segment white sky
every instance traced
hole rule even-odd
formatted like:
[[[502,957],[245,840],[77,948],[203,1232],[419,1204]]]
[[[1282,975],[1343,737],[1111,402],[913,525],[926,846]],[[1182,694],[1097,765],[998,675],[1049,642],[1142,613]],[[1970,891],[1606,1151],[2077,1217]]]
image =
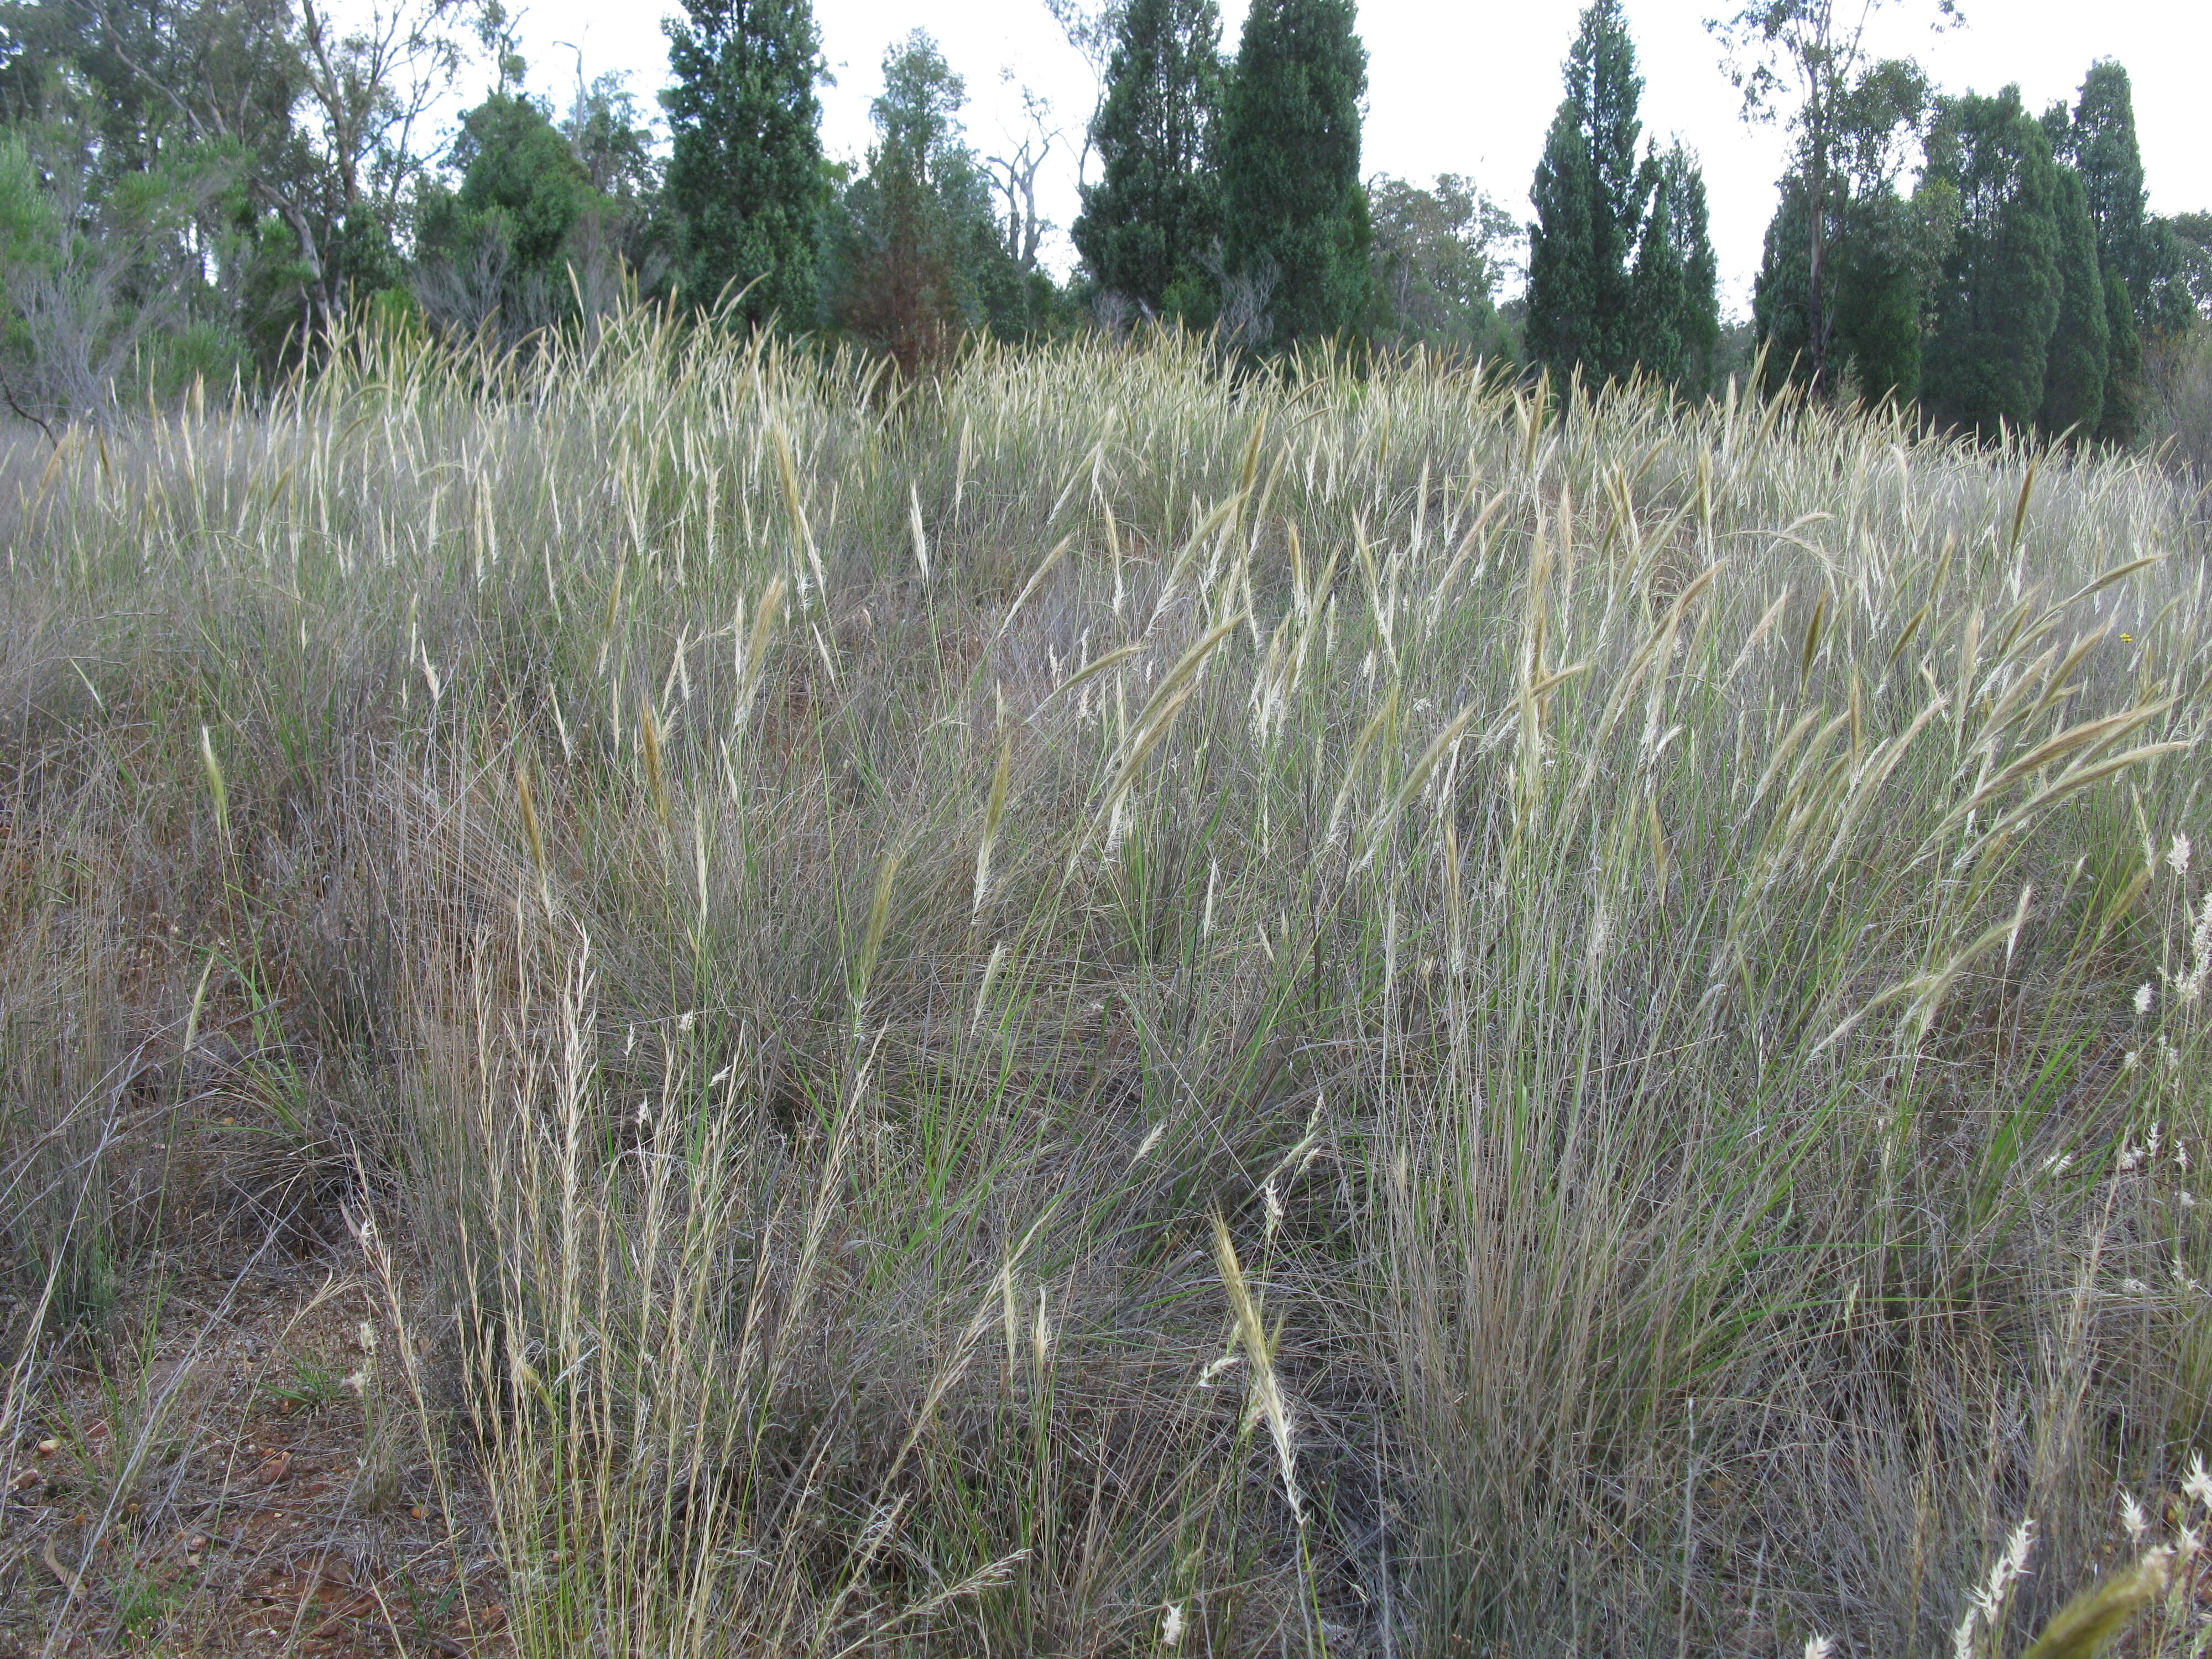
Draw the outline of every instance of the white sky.
[[[1364,0],[1358,26],[1370,58],[1364,169],[1424,180],[1443,171],[1468,174],[1517,218],[1528,217],[1527,190],[1560,88],[1559,69],[1574,33],[1583,0],[1514,0],[1486,5]],[[2212,128],[2203,68],[2212,58],[2212,3],[2194,0],[1963,0],[1966,27],[1931,34],[1929,0],[1889,0],[1874,30],[1885,53],[1918,52],[1942,87],[1989,92],[2018,81],[2031,110],[2073,94],[2093,59],[2114,56],[2130,70],[2153,210],[2172,212],[2212,208]],[[866,112],[886,46],[915,27],[930,30],[969,87],[969,139],[986,154],[1021,125],[1021,84],[1049,98],[1071,143],[1056,152],[1046,211],[1063,228],[1078,212],[1073,155],[1094,100],[1090,72],[1037,0],[960,3],[947,0],[814,0],[835,85],[823,90],[825,145],[833,155],[859,155],[871,137]],[[1647,137],[1680,137],[1703,156],[1727,307],[1745,309],[1784,152],[1777,131],[1745,126],[1703,19],[1741,0],[1625,0],[1646,85],[1641,110]],[[587,74],[625,70],[643,101],[665,81],[665,0],[516,0],[532,88],[565,105],[576,58],[556,41],[580,48]],[[1233,52],[1248,0],[1223,0],[1224,49]],[[1047,258],[1063,269],[1073,257],[1063,234],[1054,238]]]

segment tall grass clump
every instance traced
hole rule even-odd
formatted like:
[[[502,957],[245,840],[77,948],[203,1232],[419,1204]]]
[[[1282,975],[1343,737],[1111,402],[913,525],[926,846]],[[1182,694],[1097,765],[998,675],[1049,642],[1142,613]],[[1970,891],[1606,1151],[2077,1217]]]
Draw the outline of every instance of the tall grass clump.
[[[4,1227],[19,1291],[48,1310],[10,1357],[20,1416],[55,1345],[97,1340],[102,1289],[165,1212],[345,1241],[368,1230],[410,1345],[404,1391],[445,1478],[482,1480],[525,1652],[1378,1652],[1926,1651],[1949,1642],[2024,1522],[2037,1553],[2004,1603],[2018,1641],[2106,1570],[2115,1490],[2173,1491],[2208,1431],[2205,983],[2212,927],[2202,750],[2212,656],[2203,502],[2148,464],[2016,443],[1976,450],[1784,398],[1678,408],[1644,387],[1554,394],[1418,361],[1369,374],[1322,356],[1268,374],[1225,373],[1194,343],[975,350],[939,380],[672,326],[648,312],[532,360],[372,342],[264,410],[195,409],[0,459],[5,1042],[68,1057],[6,1073]],[[220,1041],[270,1133],[222,1181],[192,1144],[191,1058]]]

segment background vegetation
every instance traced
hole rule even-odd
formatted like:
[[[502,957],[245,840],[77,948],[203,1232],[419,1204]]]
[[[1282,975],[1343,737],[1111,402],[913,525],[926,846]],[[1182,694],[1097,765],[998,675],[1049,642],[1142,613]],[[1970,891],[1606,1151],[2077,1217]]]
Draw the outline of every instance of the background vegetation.
[[[1698,156],[1642,125],[1638,56],[1619,0],[1592,0],[1565,52],[1561,100],[1521,221],[1480,182],[1448,173],[1425,183],[1362,172],[1366,54],[1349,0],[1267,0],[1226,51],[1215,0],[1046,0],[1097,76],[1097,102],[1080,125],[1025,94],[1026,127],[988,151],[966,133],[967,82],[921,30],[885,53],[872,145],[851,161],[824,158],[817,92],[825,71],[809,0],[690,0],[669,24],[669,82],[649,97],[582,64],[556,98],[524,58],[503,0],[382,0],[340,23],[313,0],[135,5],[111,0],[0,4],[0,401],[46,428],[178,398],[197,379],[260,397],[327,353],[334,330],[367,317],[511,346],[653,299],[703,319],[888,356],[906,375],[945,366],[972,335],[1016,342],[1176,324],[1269,356],[1318,343],[1463,356],[1593,385],[1642,374],[1697,400],[1763,359],[1770,386],[1794,380],[1825,400],[1896,401],[1937,428],[2203,452],[2198,364],[2212,301],[2212,219],[2150,214],[2125,68],[2091,64],[2074,106],[2029,112],[2014,89],[1946,91],[1915,61],[1866,56],[1852,9],[1812,0],[1758,0],[1714,26],[1723,61],[1776,150],[1778,198],[1747,319],[1726,321]],[[1039,180],[1073,163],[1081,188],[1072,270],[1054,267]]]

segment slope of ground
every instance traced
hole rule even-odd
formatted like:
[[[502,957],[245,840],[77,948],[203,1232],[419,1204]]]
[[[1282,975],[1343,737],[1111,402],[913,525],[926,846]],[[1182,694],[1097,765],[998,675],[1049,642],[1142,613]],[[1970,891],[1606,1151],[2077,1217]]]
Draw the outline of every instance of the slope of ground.
[[[2202,745],[2212,657],[2205,503],[2140,460],[1929,442],[1895,423],[1741,399],[1684,410],[1639,390],[1549,398],[1437,365],[1227,373],[1192,344],[981,354],[920,386],[637,317],[528,364],[382,340],[267,410],[202,408],[0,457],[0,1249],[9,1276],[0,1574],[7,1637],[39,1651],[397,1646],[409,1652],[1646,1654],[1656,1651],[2009,1652],[2071,1593],[2203,1520],[2208,1392],[2205,983],[2212,945]],[[2191,1639],[2191,1577],[2136,1578],[2151,1647]]]

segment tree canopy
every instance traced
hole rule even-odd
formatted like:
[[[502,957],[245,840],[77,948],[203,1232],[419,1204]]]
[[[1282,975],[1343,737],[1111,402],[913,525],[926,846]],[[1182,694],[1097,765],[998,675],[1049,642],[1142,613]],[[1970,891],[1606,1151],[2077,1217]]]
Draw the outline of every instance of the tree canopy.
[[[1126,297],[1156,314],[1176,313],[1199,318],[1209,312],[1210,264],[1218,264],[1222,232],[1220,194],[1214,166],[1221,94],[1218,11],[1213,0],[1132,0],[1119,15],[1102,105],[1089,133],[1103,177],[1082,191],[1083,210],[1073,228],[1073,241],[1101,289]]]
[[[817,229],[826,199],[816,85],[822,74],[817,33],[808,0],[685,0],[684,15],[665,22],[673,82],[661,96],[672,131],[666,187],[669,206],[680,218],[683,274],[696,299],[711,300],[734,285],[740,314],[757,324],[775,316],[796,327],[813,326],[817,313]]]
[[[1352,0],[1253,0],[1225,96],[1220,149],[1225,274],[1265,295],[1266,343],[1279,345],[1354,328],[1366,312],[1371,229],[1360,172],[1360,103],[1366,88],[1366,53],[1356,33]]]

